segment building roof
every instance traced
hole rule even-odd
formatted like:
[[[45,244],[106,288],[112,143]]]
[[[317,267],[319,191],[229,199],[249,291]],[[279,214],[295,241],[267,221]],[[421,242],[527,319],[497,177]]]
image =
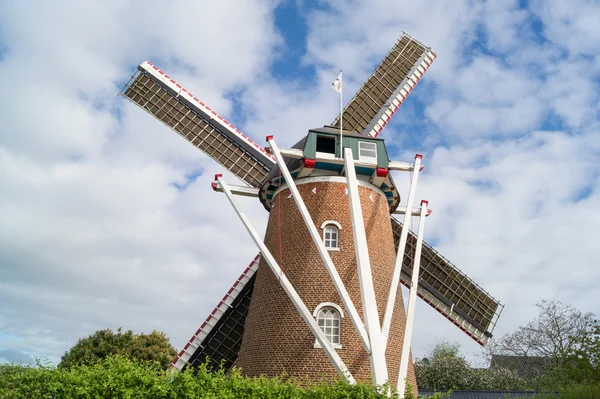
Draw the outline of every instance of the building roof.
[[[533,391],[493,391],[471,390],[465,390],[463,391],[453,391],[448,398],[451,399],[508,399],[532,397],[539,394],[539,392]],[[419,391],[419,397],[428,396],[432,395],[436,392],[430,391]]]

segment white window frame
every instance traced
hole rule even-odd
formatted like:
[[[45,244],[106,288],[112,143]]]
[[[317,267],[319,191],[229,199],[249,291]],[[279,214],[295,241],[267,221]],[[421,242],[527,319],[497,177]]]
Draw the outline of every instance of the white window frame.
[[[342,335],[341,334],[341,327],[342,321],[344,317],[344,314],[340,306],[334,303],[328,302],[323,302],[317,306],[313,312],[313,316],[317,322],[318,325],[319,321],[318,317],[322,310],[326,309],[330,309],[336,311],[339,317],[338,319],[339,321],[338,329],[339,333],[339,343],[330,343],[334,349],[342,349],[341,339]],[[321,348],[320,343],[315,339],[313,347],[316,348]]]
[[[358,143],[359,160],[362,161],[377,163],[377,143],[373,141],[367,141],[359,140]],[[374,156],[365,155],[364,156],[362,151],[363,149],[370,152],[374,152]],[[364,147],[366,148],[361,148]]]
[[[334,137],[324,136],[320,136],[318,134],[316,139],[317,141],[319,137],[324,137],[328,139],[333,139],[335,143],[336,150],[334,150],[334,153],[328,153],[324,152],[316,151],[316,155],[320,158],[325,159],[336,159],[337,143],[337,139]],[[316,140],[315,142],[315,146],[316,148]]]
[[[340,223],[330,220],[328,220],[322,223],[321,228],[323,231],[323,242],[325,246],[328,251],[340,251],[340,231],[342,227]],[[328,231],[328,227],[336,227],[336,238],[335,243],[336,241],[337,246],[333,247],[327,247],[327,240],[331,241],[332,238],[326,239],[326,235]]]

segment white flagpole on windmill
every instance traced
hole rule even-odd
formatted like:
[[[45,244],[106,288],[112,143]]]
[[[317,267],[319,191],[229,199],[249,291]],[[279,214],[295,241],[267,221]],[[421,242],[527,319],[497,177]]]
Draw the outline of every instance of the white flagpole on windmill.
[[[344,157],[343,156],[342,153],[343,151],[342,138],[342,132],[343,114],[342,91],[342,70],[340,70],[340,72],[338,76],[334,82],[333,81],[332,86],[331,88],[340,94],[340,129],[340,158]]]

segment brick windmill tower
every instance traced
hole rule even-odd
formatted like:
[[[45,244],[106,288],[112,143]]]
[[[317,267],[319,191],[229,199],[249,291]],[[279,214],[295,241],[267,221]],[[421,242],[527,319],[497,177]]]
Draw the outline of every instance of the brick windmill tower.
[[[391,161],[379,134],[435,59],[435,52],[404,33],[374,72],[331,125],[313,129],[290,149],[280,149],[272,136],[267,137],[268,147],[263,149],[151,63],[144,62],[123,89],[122,94],[182,136],[244,182],[243,186],[229,185],[217,174],[212,188],[225,194],[260,251],[189,341],[172,364],[173,368],[193,367],[209,358],[228,367],[237,366],[247,375],[290,375],[315,379],[340,377],[350,382],[371,381],[377,385],[388,382],[403,392],[406,381],[417,389],[409,353],[416,296],[421,298],[482,346],[488,341],[502,309],[502,305],[422,240],[425,217],[429,214],[426,200],[413,209],[414,194],[422,159],[418,154],[413,164]],[[270,214],[264,241],[236,206],[234,195],[257,197]],[[405,207],[400,205],[400,188],[394,183],[390,171],[413,173]],[[406,313],[399,282],[409,288],[408,309]],[[410,231],[411,216],[419,216],[418,236]],[[395,219],[394,214],[405,214],[404,226]]]

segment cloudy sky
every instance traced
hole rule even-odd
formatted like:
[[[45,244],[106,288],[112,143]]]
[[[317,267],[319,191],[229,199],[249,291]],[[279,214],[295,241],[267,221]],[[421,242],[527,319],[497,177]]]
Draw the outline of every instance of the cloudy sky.
[[[336,115],[338,98],[328,87],[340,68],[344,70],[344,97],[347,102],[404,30],[434,49],[439,57],[384,132],[392,159],[410,161],[416,152],[423,153],[425,166],[416,198],[428,198],[435,213],[427,220],[426,239],[506,306],[495,333],[508,332],[535,316],[534,304],[542,298],[557,299],[600,315],[600,246],[598,240],[600,222],[599,151],[600,6],[596,0],[538,0],[504,1],[444,0],[424,2],[389,0],[178,1],[168,7],[162,1],[24,1],[5,1],[0,11],[0,121],[0,357],[15,359],[23,353],[56,361],[78,339],[99,329],[123,327],[137,332],[164,331],[179,350],[257,252],[229,205],[208,187],[214,173],[223,169],[180,137],[117,94],[139,63],[149,59],[260,144],[272,133],[282,146],[290,145],[310,128],[330,123]],[[459,342],[466,353],[476,353],[480,347],[425,304],[418,304],[413,351],[421,357],[432,343],[442,339]],[[268,216],[257,200],[239,200],[261,232]],[[407,176],[398,174],[395,181],[405,183]]]

